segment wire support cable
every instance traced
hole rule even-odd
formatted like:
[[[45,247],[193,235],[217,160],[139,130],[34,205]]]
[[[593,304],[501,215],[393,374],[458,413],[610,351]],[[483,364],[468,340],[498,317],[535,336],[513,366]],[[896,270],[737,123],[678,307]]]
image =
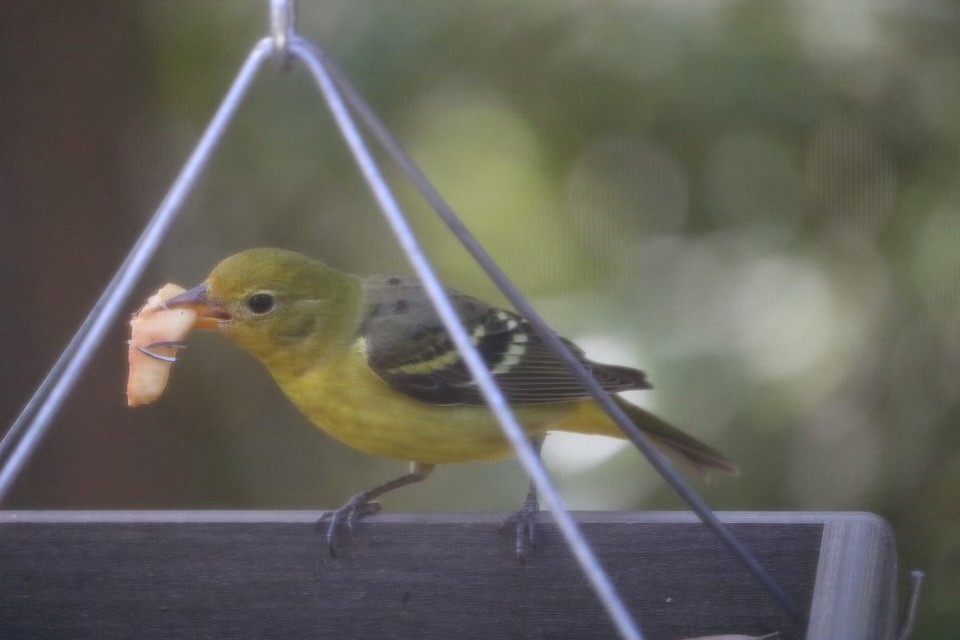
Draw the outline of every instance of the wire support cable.
[[[6,498],[14,482],[41,442],[54,418],[81,376],[110,328],[123,311],[123,306],[179,214],[185,201],[222,138],[261,66],[273,53],[272,41],[268,39],[260,42],[254,47],[180,173],[123,262],[71,340],[0,442],[0,504]]]
[[[313,47],[313,55],[318,58],[364,124],[484,271],[515,308],[530,324],[537,334],[564,363],[586,390],[591,395],[678,495],[689,505],[691,509],[750,571],[796,623],[804,625],[805,619],[801,611],[778,583],[712,510],[666,457],[630,419],[562,341],[486,251],[367,103],[326,53],[309,42],[301,41],[302,46]]]
[[[430,263],[345,104],[340,92],[317,53],[318,49],[303,39],[294,38],[289,51],[307,66],[316,81],[345,140],[399,243],[420,279],[438,314],[525,470],[549,507],[564,538],[622,638],[641,640],[643,636],[599,561],[565,506],[529,440],[506,401],[503,394],[470,338],[439,278]]]

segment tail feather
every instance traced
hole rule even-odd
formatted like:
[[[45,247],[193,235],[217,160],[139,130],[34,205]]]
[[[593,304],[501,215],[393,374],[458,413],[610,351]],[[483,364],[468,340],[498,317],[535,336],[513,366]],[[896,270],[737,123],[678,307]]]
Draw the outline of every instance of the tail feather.
[[[635,425],[643,431],[662,452],[678,463],[701,473],[713,471],[730,475],[739,475],[740,471],[738,466],[717,450],[676,428],[655,415],[616,396],[614,401],[628,416]],[[574,415],[554,426],[559,430],[583,433],[607,435],[621,438],[625,437],[619,428],[596,403],[589,401],[581,404]]]

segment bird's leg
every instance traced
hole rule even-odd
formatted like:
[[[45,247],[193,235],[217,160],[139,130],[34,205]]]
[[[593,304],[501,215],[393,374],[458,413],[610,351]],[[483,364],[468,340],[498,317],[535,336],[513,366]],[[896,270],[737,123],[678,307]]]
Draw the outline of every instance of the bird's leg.
[[[506,530],[514,524],[516,537],[515,548],[516,557],[521,564],[525,564],[527,559],[531,556],[535,546],[535,537],[536,527],[539,510],[539,503],[536,485],[531,481],[524,501],[520,509],[509,517],[501,527],[501,531]],[[531,439],[531,445],[539,458],[545,436],[541,434]]]
[[[335,556],[335,540],[339,526],[344,522],[352,532],[359,518],[378,512],[381,508],[380,503],[374,499],[388,492],[404,486],[422,481],[431,473],[435,465],[415,462],[411,462],[410,471],[404,475],[355,495],[337,510],[324,512],[318,521],[318,527],[327,521],[326,542],[330,555]]]

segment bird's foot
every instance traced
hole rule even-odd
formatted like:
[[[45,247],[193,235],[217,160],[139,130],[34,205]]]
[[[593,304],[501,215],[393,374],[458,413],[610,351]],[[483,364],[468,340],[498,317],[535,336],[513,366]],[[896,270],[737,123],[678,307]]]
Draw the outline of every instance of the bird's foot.
[[[536,531],[538,516],[540,510],[536,492],[531,488],[521,508],[506,519],[501,526],[501,532],[515,532],[515,553],[519,564],[526,564],[535,551]]]
[[[336,539],[338,532],[344,523],[352,533],[355,529],[355,525],[360,518],[381,511],[380,503],[370,499],[369,492],[361,492],[353,497],[337,510],[323,512],[316,525],[320,528],[326,523],[326,532],[325,536],[328,552],[332,557],[336,557]]]

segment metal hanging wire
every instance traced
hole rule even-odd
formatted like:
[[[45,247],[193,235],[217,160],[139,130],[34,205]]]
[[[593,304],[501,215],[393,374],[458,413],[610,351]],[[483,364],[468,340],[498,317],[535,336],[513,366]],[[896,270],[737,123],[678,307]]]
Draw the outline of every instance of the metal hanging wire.
[[[496,264],[480,243],[470,232],[436,189],[325,52],[305,40],[303,46],[311,47],[350,104],[384,148],[426,199],[513,306],[525,317],[541,339],[556,353],[585,389],[600,405],[651,464],[692,510],[755,576],[795,622],[804,624],[804,616],[796,605],[751,553],[733,534],[729,527],[723,523],[664,455],[654,446],[646,435],[636,426],[550,327],[542,317]]]
[[[318,84],[338,125],[383,213],[416,272],[447,330],[524,468],[543,499],[547,503],[564,538],[622,638],[641,640],[643,636],[601,565],[552,484],[543,465],[482,358],[470,338],[443,286],[423,251],[405,216],[380,171],[349,112],[337,87],[321,62],[317,50],[307,42],[295,37],[288,50],[308,67]]]
[[[223,136],[261,66],[273,53],[273,42],[268,38],[255,45],[210,123],[165,197],[131,250],[78,330],[27,404],[18,416],[0,443],[0,503],[4,500],[17,477],[44,436],[51,422],[82,374],[106,333],[123,311],[124,304],[178,215],[186,199]]]
[[[0,444],[0,502],[5,496],[47,431],[52,420],[75,385],[111,325],[122,312],[123,305],[179,213],[186,198],[222,138],[257,73],[267,59],[278,55],[286,64],[295,57],[306,66],[314,78],[371,191],[411,263],[519,459],[552,512],[557,525],[621,637],[640,640],[644,637],[568,511],[489,371],[471,341],[364,140],[354,117],[355,113],[505,295],[652,464],[703,521],[747,567],[798,624],[803,624],[803,615],[777,583],[611,399],[557,337],[475,239],[421,171],[323,50],[296,34],[294,0],[270,0],[271,35],[254,46],[212,120],[163,201],[96,304]]]

